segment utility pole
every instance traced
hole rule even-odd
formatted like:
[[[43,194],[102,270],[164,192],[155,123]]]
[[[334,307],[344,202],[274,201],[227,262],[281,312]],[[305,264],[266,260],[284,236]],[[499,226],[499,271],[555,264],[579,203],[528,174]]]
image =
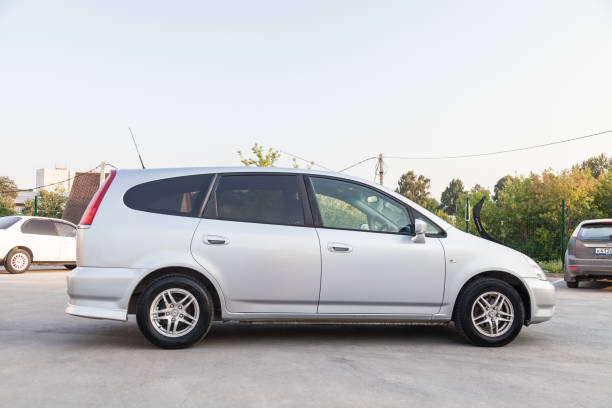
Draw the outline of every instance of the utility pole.
[[[106,161],[102,161],[100,167],[100,180],[99,185],[102,186],[102,183],[103,185],[105,179],[105,175]]]
[[[384,167],[383,155],[381,152],[378,157],[378,161],[379,177],[379,184],[382,185],[383,185]]]

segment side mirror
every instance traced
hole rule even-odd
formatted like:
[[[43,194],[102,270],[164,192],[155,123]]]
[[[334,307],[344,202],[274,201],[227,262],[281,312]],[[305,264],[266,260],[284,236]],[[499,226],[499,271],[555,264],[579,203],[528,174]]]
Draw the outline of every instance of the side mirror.
[[[425,243],[425,235],[427,227],[427,224],[423,221],[419,219],[418,219],[416,220],[415,221],[415,236],[412,240],[416,243]]]

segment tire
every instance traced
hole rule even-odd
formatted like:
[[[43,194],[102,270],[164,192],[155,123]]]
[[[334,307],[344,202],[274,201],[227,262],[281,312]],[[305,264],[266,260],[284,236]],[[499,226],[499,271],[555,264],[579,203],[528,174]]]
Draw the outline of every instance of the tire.
[[[501,280],[492,278],[485,278],[476,280],[463,289],[457,302],[454,321],[459,332],[475,346],[494,347],[504,346],[514,340],[521,330],[525,319],[525,314],[523,302],[518,292],[509,284]],[[491,306],[497,305],[499,309],[487,310],[487,304]],[[480,324],[475,324],[472,316],[476,317],[475,321]],[[492,322],[497,321],[497,326]]]
[[[205,288],[193,279],[183,275],[171,275],[155,281],[147,287],[138,300],[136,317],[139,329],[142,333],[152,344],[165,349],[176,349],[189,347],[203,339],[211,328],[213,317],[213,304],[212,297]],[[153,313],[159,318],[154,323]],[[183,310],[182,304],[187,305]]]
[[[69,270],[71,270],[75,269],[77,265],[75,264],[65,264],[64,267]]]
[[[28,251],[21,249],[13,249],[9,253],[5,259],[5,269],[12,274],[20,274],[25,272],[28,270],[31,263],[31,257]]]
[[[568,288],[577,288],[579,287],[579,283],[578,281],[572,282],[566,281],[566,284]]]

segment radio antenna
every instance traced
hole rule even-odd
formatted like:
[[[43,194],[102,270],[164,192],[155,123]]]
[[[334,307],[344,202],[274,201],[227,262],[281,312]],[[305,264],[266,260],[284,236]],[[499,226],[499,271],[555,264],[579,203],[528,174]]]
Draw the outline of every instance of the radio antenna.
[[[140,153],[133,133],[131,127],[128,127],[129,130],[136,150],[141,164],[143,169],[145,169],[145,165],[144,164]]]

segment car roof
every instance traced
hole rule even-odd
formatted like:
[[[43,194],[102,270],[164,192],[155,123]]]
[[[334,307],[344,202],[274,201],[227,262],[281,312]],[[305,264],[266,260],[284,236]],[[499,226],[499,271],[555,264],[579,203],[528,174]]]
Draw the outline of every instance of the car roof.
[[[580,223],[580,226],[587,224],[602,223],[612,223],[612,218],[608,218],[606,219],[599,219],[585,220]]]

